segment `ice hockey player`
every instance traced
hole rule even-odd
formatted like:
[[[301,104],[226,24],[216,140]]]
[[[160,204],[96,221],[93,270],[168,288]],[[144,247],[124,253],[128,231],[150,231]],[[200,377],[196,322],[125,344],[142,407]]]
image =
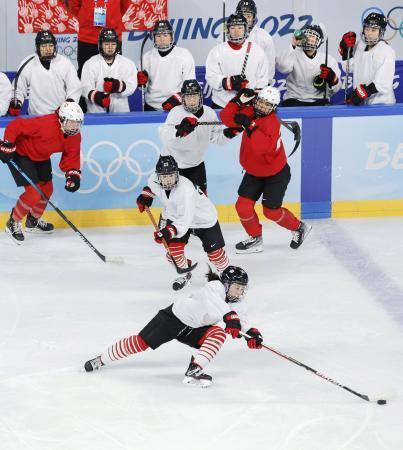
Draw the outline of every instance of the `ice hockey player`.
[[[145,206],[150,207],[156,195],[163,204],[162,221],[167,224],[154,233],[154,239],[158,244],[162,244],[164,239],[167,243],[171,252],[166,256],[171,263],[171,256],[179,268],[185,268],[191,265],[191,261],[186,259],[184,252],[185,247],[192,233],[200,239],[210,261],[220,273],[230,264],[224,248],[225,244],[220,225],[218,221],[216,208],[206,195],[186,178],[180,175],[177,163],[172,156],[160,156],[156,166],[156,171],[149,178],[148,185],[144,187],[137,199],[137,205],[140,212],[144,212]],[[186,274],[175,279],[172,288],[178,291],[190,283],[191,271]]]
[[[16,93],[16,98],[11,99],[9,110],[10,115],[15,116],[20,115],[22,106],[29,93],[29,102],[28,113],[31,115],[44,115],[54,113],[62,103],[68,99],[78,102],[82,91],[81,83],[77,75],[76,69],[69,59],[57,53],[55,36],[49,31],[41,31],[37,33],[35,40],[36,50],[36,55],[31,55],[22,61],[19,67],[22,71],[19,75]],[[27,61],[26,67],[22,67]],[[30,58],[34,58],[28,62],[27,62]]]
[[[198,126],[199,122],[219,122],[214,110],[208,106],[203,105],[202,89],[196,79],[184,80],[181,90],[182,104],[172,109],[169,113],[164,124],[159,129],[160,138],[163,144],[162,155],[171,154],[179,165],[179,174],[187,178],[207,195],[207,183],[204,156],[210,143],[224,145],[238,133],[230,129],[225,129],[220,125],[208,125]],[[177,124],[174,128],[171,124]]]
[[[306,25],[302,30],[301,38],[292,37],[292,43],[284,50],[278,54],[276,59],[277,69],[284,74],[288,74],[286,80],[286,89],[282,106],[314,106],[328,104],[329,98],[338,92],[341,88],[340,71],[336,60],[330,55],[327,56],[328,61],[326,65],[326,54],[322,52],[317,51],[324,41],[324,33],[320,26],[316,25]],[[326,95],[323,94],[326,88]]]
[[[99,35],[99,54],[93,56],[85,62],[82,70],[81,79],[83,87],[83,95],[87,100],[87,104],[88,112],[92,113],[113,112],[130,112],[128,97],[133,94],[137,87],[137,69],[133,61],[119,54],[120,48],[120,43],[118,35],[114,29],[108,28],[103,28]]]
[[[269,69],[267,57],[259,45],[247,40],[248,34],[248,25],[244,15],[230,15],[226,23],[227,31],[227,42],[221,43],[214,47],[208,54],[206,64],[206,79],[212,90],[212,107],[215,109],[224,107],[233,97],[240,90],[245,87],[253,89],[260,89],[268,85],[269,81]]]
[[[275,112],[280,99],[279,89],[269,86],[256,93],[249,89],[241,90],[239,94],[230,101],[220,113],[222,121],[228,127],[242,126],[243,132],[240,153],[240,165],[246,170],[238,190],[238,199],[235,206],[242,225],[250,237],[236,245],[236,253],[248,253],[259,252],[263,251],[262,228],[255,210],[255,204],[263,194],[262,202],[263,212],[266,218],[275,222],[281,226],[292,231],[292,238],[290,246],[293,250],[299,248],[312,227],[297,219],[288,209],[281,206],[291,175],[280,132],[280,122]]]
[[[186,48],[178,47],[174,41],[173,33],[173,28],[168,20],[160,20],[156,22],[152,34],[154,49],[145,53],[143,61],[143,70],[137,73],[138,86],[146,87],[144,111],[169,111],[174,107],[181,104],[180,90],[184,81],[188,79],[195,79],[195,64],[193,56]]]
[[[254,0],[240,0],[236,8],[236,15],[242,15],[246,18],[248,26],[248,40],[259,45],[267,56],[269,69],[268,71],[269,77],[269,82],[274,81],[275,71],[275,48],[273,40],[269,33],[263,29],[257,26],[257,9]]]
[[[355,105],[368,104],[392,104],[396,103],[393,87],[396,55],[392,47],[383,38],[388,21],[383,14],[372,12],[367,15],[364,20],[360,43],[356,43],[356,34],[350,31],[344,34],[339,46],[339,51],[344,62],[349,58],[350,69],[353,69],[353,90],[349,95],[347,99],[347,103]]]
[[[3,163],[9,163],[12,159],[27,176],[50,198],[53,191],[51,157],[53,153],[62,153],[59,167],[65,174],[65,189],[70,192],[79,190],[81,173],[80,168],[80,149],[81,137],[80,130],[83,119],[83,113],[78,103],[67,101],[61,105],[59,110],[52,114],[33,118],[19,118],[10,122],[5,129],[3,140],[0,140],[0,158]],[[25,241],[21,222],[26,215],[25,231],[30,233],[45,234],[53,232],[54,228],[53,224],[47,222],[41,217],[48,203],[41,195],[10,163],[9,168],[18,187],[23,186],[25,191],[19,198],[12,211],[5,230],[17,245]]]
[[[248,347],[252,349],[258,349],[262,347],[263,338],[258,329],[251,327],[248,322],[247,309],[242,301],[248,287],[248,275],[242,268],[229,265],[220,276],[210,270],[207,276],[208,282],[201,288],[188,297],[179,299],[169,306],[159,311],[155,316],[139,333],[117,341],[99,356],[86,362],[84,367],[87,372],[91,372],[120,359],[142,352],[150,348],[154,350],[162,345],[175,339],[197,350],[196,356],[192,356],[183,383],[189,385],[205,388],[211,385],[212,377],[204,372],[205,367],[209,364],[216,355],[225,341],[227,333],[234,338],[240,337],[240,330],[251,338],[246,338]],[[226,324],[224,330],[216,324],[222,321]]]
[[[5,73],[1,72],[0,73],[0,117],[5,115],[7,114],[12,95],[12,87],[9,79]]]

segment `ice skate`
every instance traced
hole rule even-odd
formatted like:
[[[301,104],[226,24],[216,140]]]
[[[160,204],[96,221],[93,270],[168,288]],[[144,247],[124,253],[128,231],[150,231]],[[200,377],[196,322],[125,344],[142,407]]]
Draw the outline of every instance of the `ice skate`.
[[[12,218],[12,214],[13,212],[12,210],[10,217],[7,222],[6,225],[5,231],[11,238],[16,244],[21,245],[24,240],[24,235],[22,231],[22,225],[20,221],[16,221]]]
[[[34,233],[39,235],[44,234],[48,234],[53,233],[54,229],[54,225],[48,222],[41,218],[38,218],[40,219],[34,217],[29,213],[26,219],[25,226],[25,231],[29,233]]]
[[[174,280],[172,287],[174,291],[178,291],[182,289],[191,283],[192,272],[189,272],[179,277]]]
[[[97,356],[97,357],[86,362],[84,366],[86,372],[90,372],[96,370],[98,370],[104,365],[101,360],[101,356]]]
[[[304,223],[302,220],[297,230],[292,232],[293,237],[291,241],[290,246],[292,249],[298,249],[306,238],[312,228],[312,226]]]
[[[246,239],[236,244],[236,252],[237,254],[248,253],[253,253],[262,252],[263,250],[263,241],[262,236],[258,236],[254,237],[251,236]]]
[[[209,387],[212,383],[212,377],[204,373],[202,368],[198,364],[194,363],[194,358],[192,355],[191,361],[187,370],[185,374],[185,378],[183,379],[183,383],[189,385],[195,386],[203,388]]]

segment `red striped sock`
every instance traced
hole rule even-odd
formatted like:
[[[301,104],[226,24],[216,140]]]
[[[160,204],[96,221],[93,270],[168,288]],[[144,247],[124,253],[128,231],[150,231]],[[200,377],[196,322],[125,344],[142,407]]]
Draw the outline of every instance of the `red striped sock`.
[[[169,262],[172,262],[171,255],[175,261],[178,266],[179,267],[183,268],[188,267],[188,263],[186,258],[184,254],[184,249],[186,244],[181,242],[174,242],[169,244],[170,255],[168,252],[167,254],[167,258]]]
[[[209,259],[215,266],[219,272],[221,272],[229,265],[229,261],[226,253],[224,248],[220,248],[212,252],[207,253],[207,255]]]
[[[109,363],[146,350],[149,348],[148,344],[138,335],[133,335],[131,336],[120,340],[115,343],[111,346],[101,355],[101,359],[104,365]]]
[[[224,331],[221,327],[217,326],[213,326],[208,329],[199,342],[201,345],[200,349],[199,349],[194,362],[203,368],[214,358],[224,343],[226,338]]]
[[[31,212],[32,216],[36,218],[40,218],[43,214],[47,206],[48,202],[42,198],[31,208]],[[48,198],[50,198],[53,192],[53,185],[52,181],[48,181],[46,182],[40,182],[39,185],[40,188]]]

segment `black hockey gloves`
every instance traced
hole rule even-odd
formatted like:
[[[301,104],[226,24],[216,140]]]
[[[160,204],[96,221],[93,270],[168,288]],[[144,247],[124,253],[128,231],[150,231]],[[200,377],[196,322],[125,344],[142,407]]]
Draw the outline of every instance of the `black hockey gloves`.
[[[65,176],[66,180],[65,185],[65,189],[70,192],[76,192],[80,187],[81,171],[76,169],[71,169],[67,171],[66,170]]]

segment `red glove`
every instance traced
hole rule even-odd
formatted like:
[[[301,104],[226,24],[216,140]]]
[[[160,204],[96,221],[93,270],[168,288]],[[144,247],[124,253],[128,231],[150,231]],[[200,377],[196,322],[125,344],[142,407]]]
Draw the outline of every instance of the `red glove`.
[[[331,87],[338,83],[338,79],[333,69],[323,64],[320,65],[321,72],[319,75],[319,77],[325,80],[330,87]]]
[[[91,102],[96,104],[104,108],[109,108],[111,100],[110,97],[109,93],[106,93],[102,92],[93,90],[89,92],[88,97],[88,98]]]
[[[126,83],[123,81],[112,78],[104,78],[104,92],[107,93],[119,93],[123,92],[126,88]]]
[[[243,127],[243,128],[249,137],[252,133],[254,131],[258,128],[256,123],[252,118],[245,114],[241,113],[237,113],[234,117],[234,122],[239,125]]]
[[[81,171],[77,169],[71,169],[67,171],[66,170],[65,176],[66,180],[65,185],[65,189],[70,192],[76,192],[80,187]]]
[[[181,137],[179,138],[185,137],[195,130],[194,129],[198,126],[198,121],[196,118],[192,117],[185,117],[181,122],[180,124],[175,126],[177,130],[176,135],[176,137]]]
[[[348,56],[348,53],[350,53],[350,57],[352,57],[353,51],[352,51],[356,43],[356,33],[354,32],[348,32],[343,35],[341,42],[340,40],[339,48],[339,52],[342,57],[343,60],[346,60]]]
[[[163,102],[162,105],[163,110],[168,112],[169,111],[176,106],[181,105],[182,103],[181,93],[176,93]]]
[[[361,84],[356,87],[347,98],[347,104],[352,104],[357,106],[361,104],[370,96],[378,92],[376,87],[374,83],[368,84],[370,85]]]
[[[233,338],[237,338],[241,329],[240,319],[238,315],[235,311],[231,311],[229,312],[223,316],[223,320],[225,323],[225,333],[230,334]]]
[[[144,87],[147,85],[149,78],[148,72],[144,70],[145,71],[141,71],[137,72],[137,82],[138,86],[143,87]]]
[[[168,243],[175,237],[177,233],[177,229],[174,225],[170,224],[163,228],[158,231],[154,231],[154,240],[159,244],[163,243],[163,239],[164,240]]]
[[[0,159],[3,163],[7,163],[11,160],[12,160],[15,154],[16,150],[15,144],[4,140],[0,140]]]
[[[262,347],[263,338],[261,334],[258,329],[254,328],[252,328],[248,330],[246,334],[250,336],[250,338],[246,338],[248,347],[251,349],[261,349]]]
[[[136,201],[140,213],[143,213],[145,209],[145,206],[150,207],[151,207],[155,195],[148,186],[145,186],[142,191],[140,195],[138,197]]]
[[[242,89],[246,88],[249,82],[246,78],[245,75],[236,75],[228,77],[227,77],[222,80],[222,86],[224,90],[231,91],[231,90],[235,91],[239,91]]]
[[[12,116],[19,116],[21,113],[22,105],[21,101],[12,99],[9,106],[8,113]]]

